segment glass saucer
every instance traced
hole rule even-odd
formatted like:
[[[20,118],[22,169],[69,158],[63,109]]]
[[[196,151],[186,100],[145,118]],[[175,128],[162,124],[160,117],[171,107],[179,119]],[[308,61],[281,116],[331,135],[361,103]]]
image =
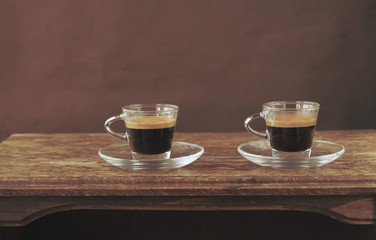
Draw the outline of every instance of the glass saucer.
[[[175,142],[175,140],[172,144],[171,155],[169,159],[156,159],[138,160],[132,159],[131,151],[128,143],[110,145],[100,149],[97,154],[103,159],[109,163],[113,165],[124,169],[139,170],[153,170],[168,169],[179,168],[187,165],[193,162],[199,158],[203,153],[205,149],[201,146],[197,145],[183,142]]]
[[[303,168],[319,166],[329,163],[333,161],[342,155],[346,151],[343,145],[327,141],[318,140],[314,140],[312,146],[312,151],[310,157],[299,157],[295,158],[285,157],[273,157],[271,151],[270,143],[266,140],[259,140],[241,144],[238,148],[238,152],[245,158],[250,161],[256,164],[263,166],[279,168]]]

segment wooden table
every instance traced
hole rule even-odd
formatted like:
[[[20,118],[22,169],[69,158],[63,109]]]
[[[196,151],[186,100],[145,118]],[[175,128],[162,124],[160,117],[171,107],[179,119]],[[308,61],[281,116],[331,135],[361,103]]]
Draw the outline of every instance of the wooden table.
[[[347,223],[356,224],[370,224],[375,222],[376,172],[376,130],[353,130],[349,131],[319,131],[314,138],[327,140],[343,144],[347,151],[337,160],[324,166],[305,169],[277,169],[258,166],[243,158],[236,150],[241,143],[259,139],[244,132],[224,133],[176,133],[175,140],[199,144],[205,148],[205,153],[197,160],[188,166],[178,169],[155,171],[131,171],[118,168],[107,163],[96,154],[99,149],[109,144],[120,143],[107,134],[14,134],[0,144],[0,226],[19,226],[27,224],[41,216],[65,210],[88,209],[153,210],[292,210],[317,212]]]

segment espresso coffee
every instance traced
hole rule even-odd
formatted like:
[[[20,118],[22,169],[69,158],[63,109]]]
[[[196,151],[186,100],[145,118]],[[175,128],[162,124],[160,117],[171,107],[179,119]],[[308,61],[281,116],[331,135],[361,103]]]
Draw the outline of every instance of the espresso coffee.
[[[312,143],[314,135],[316,124],[316,118],[309,116],[302,115],[296,114],[286,114],[284,115],[276,116],[275,118],[266,122],[268,134],[269,135],[271,147],[276,150],[286,152],[295,152],[304,151],[311,148]]]
[[[172,141],[174,133],[174,129],[176,124],[176,120],[171,117],[161,116],[141,116],[136,117],[132,117],[127,119],[126,123],[126,127],[129,140],[132,151],[141,154],[161,154],[170,151],[172,145]]]

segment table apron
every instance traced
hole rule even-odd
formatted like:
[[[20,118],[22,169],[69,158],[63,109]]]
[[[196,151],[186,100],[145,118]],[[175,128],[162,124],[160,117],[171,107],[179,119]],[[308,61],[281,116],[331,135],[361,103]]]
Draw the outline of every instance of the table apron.
[[[64,211],[85,210],[154,210],[169,211],[173,210],[178,211],[255,211],[259,210],[284,211],[296,211],[313,212],[325,215],[339,221],[351,224],[373,224],[375,221],[375,196],[360,195],[362,196],[138,196],[94,196],[18,196],[0,197],[0,226],[20,226],[25,225],[41,217],[58,212]]]

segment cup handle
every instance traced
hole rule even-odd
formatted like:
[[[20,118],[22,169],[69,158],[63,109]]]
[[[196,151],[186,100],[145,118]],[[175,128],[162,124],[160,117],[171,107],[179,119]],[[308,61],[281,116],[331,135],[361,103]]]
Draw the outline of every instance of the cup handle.
[[[260,132],[255,130],[251,128],[249,124],[253,121],[257,119],[262,118],[260,114],[261,113],[257,113],[252,115],[245,120],[244,125],[247,131],[259,137],[267,139],[268,137],[266,133],[267,132]]]
[[[118,121],[124,119],[122,118],[123,116],[121,115],[118,115],[111,117],[108,119],[106,121],[104,125],[106,131],[114,137],[119,139],[122,140],[128,141],[128,138],[127,133],[122,134],[114,131],[110,128],[110,126],[113,122]]]

